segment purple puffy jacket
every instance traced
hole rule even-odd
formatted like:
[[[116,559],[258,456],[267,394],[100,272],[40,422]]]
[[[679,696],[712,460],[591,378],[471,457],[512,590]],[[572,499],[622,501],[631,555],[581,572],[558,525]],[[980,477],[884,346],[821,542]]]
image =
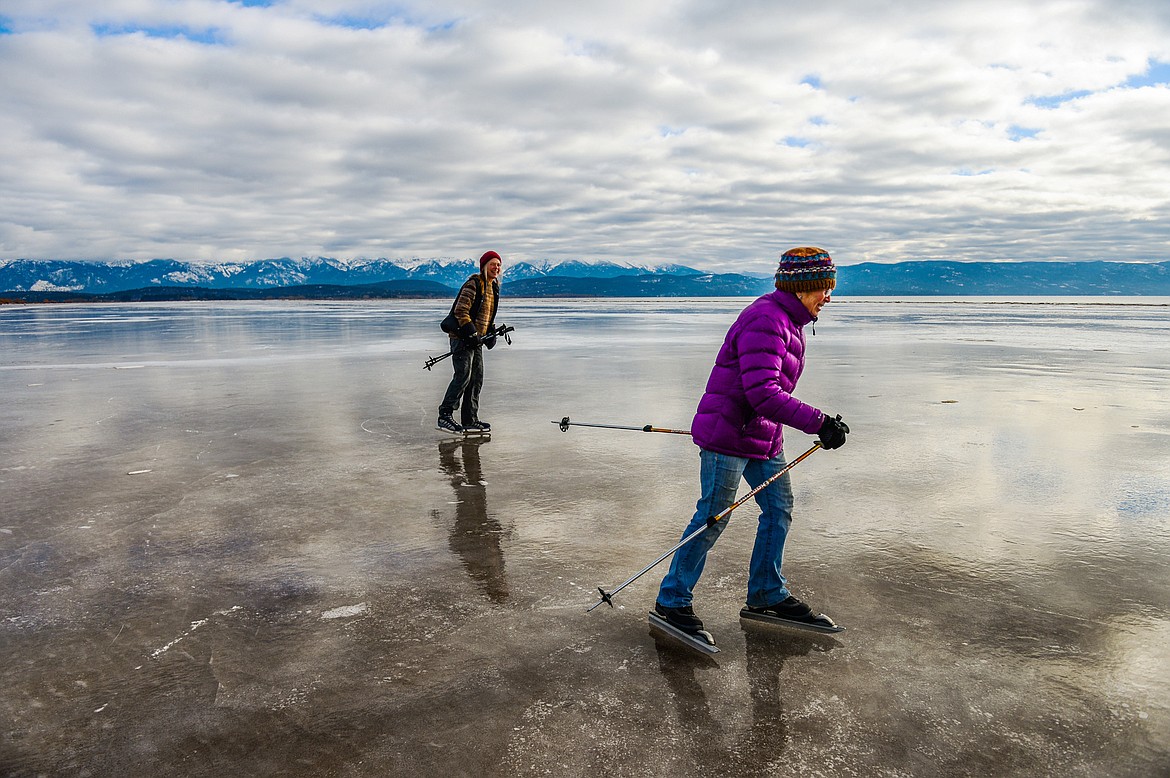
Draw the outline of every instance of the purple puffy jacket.
[[[692,424],[693,441],[702,448],[724,454],[753,459],[769,459],[779,455],[783,446],[782,425],[788,425],[809,434],[818,433],[824,417],[821,411],[800,401],[791,394],[803,370],[805,343],[803,326],[814,319],[794,293],[778,290],[759,298],[743,310],[725,337]]]

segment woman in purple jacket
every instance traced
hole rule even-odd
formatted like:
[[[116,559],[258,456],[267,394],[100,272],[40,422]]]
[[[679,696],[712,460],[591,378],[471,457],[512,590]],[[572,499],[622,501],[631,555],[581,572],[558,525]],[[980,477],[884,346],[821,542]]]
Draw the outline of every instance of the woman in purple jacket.
[[[784,467],[782,426],[788,425],[808,434],[818,434],[823,447],[830,450],[844,445],[848,428],[843,422],[799,400],[792,394],[803,369],[805,353],[804,325],[814,321],[835,287],[836,270],[828,253],[815,246],[789,249],[781,257],[775,277],[776,291],[762,296],[744,309],[725,337],[693,421],[692,438],[700,448],[702,495],[684,537],[733,504],[741,476],[753,488]],[[749,569],[747,603],[741,615],[829,632],[841,630],[826,615],[813,615],[809,607],[790,594],[781,571],[783,548],[791,520],[793,500],[789,478],[785,474],[754,497],[762,510]],[[692,608],[693,590],[703,570],[706,556],[726,525],[726,520],[717,523],[675,553],[656,600],[655,614],[669,626],[714,643]]]

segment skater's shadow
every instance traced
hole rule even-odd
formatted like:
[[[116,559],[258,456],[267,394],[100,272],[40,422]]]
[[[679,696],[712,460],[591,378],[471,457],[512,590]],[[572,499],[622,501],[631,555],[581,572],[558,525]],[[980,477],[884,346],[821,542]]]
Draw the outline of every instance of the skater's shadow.
[[[799,676],[792,673],[782,681],[781,675],[788,660],[819,652],[828,652],[842,644],[830,635],[796,631],[752,622],[740,621],[746,639],[746,668],[752,707],[752,724],[743,736],[739,751],[747,760],[748,764],[757,763],[757,757],[767,763],[786,748],[789,742],[788,729],[784,701],[784,691],[799,683]]]
[[[486,487],[483,476],[480,458],[480,447],[490,442],[490,437],[478,437],[438,443],[440,469],[449,477],[455,498],[455,520],[449,531],[449,546],[458,557],[472,580],[492,603],[503,604],[509,595],[505,573],[501,537],[504,531],[500,523],[488,515]]]
[[[693,767],[713,764],[718,761],[721,741],[722,724],[712,713],[705,693],[696,675],[698,670],[717,669],[719,665],[715,658],[680,645],[678,641],[664,635],[651,627],[650,633],[654,640],[661,673],[676,705],[679,724],[685,734],[691,736],[686,739],[689,747],[697,751],[690,755]]]

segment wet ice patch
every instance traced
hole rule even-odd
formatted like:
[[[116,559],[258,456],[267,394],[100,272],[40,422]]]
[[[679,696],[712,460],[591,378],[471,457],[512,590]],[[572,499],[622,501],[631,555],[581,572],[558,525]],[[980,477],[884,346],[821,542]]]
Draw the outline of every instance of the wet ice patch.
[[[1132,479],[1121,487],[1116,499],[1116,509],[1119,514],[1129,517],[1164,516],[1170,509],[1170,491],[1163,485],[1148,479]]]
[[[364,602],[349,606],[343,606],[326,611],[321,614],[321,619],[332,619],[356,617],[365,614],[368,610],[368,604]]]

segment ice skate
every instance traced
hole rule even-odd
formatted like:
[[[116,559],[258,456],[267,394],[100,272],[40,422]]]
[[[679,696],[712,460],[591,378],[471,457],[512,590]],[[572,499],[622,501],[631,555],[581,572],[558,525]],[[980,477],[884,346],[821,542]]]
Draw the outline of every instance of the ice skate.
[[[706,654],[713,654],[720,652],[712,635],[704,629],[701,620],[694,614],[691,605],[680,608],[669,608],[656,603],[655,609],[649,612],[649,622],[651,626],[666,635],[676,639],[683,644]]]
[[[463,425],[464,432],[468,435],[491,435],[491,424],[477,419],[469,422]]]
[[[745,606],[740,612],[740,618],[823,633],[835,633],[844,631],[845,627],[837,625],[832,619],[823,613],[814,615],[808,605],[793,596],[777,604],[764,607]]]

